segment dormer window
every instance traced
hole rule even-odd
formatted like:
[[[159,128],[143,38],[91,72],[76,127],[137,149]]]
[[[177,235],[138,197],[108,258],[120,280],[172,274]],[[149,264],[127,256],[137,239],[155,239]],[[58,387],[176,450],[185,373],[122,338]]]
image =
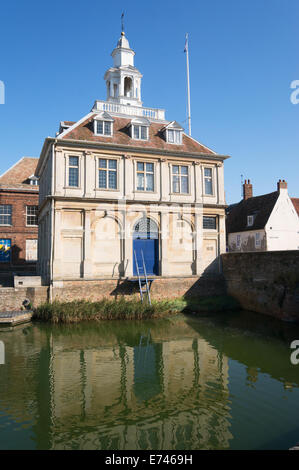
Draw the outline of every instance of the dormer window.
[[[163,129],[166,142],[173,144],[180,145],[182,144],[182,140],[183,128],[175,121],[173,121],[170,123]]]
[[[30,185],[34,186],[38,186],[38,178],[33,175],[29,177],[28,180]]]
[[[247,218],[247,226],[252,226],[254,222],[254,215],[248,215]]]
[[[148,140],[149,136],[149,129],[150,123],[147,119],[143,118],[136,118],[131,121],[131,136],[133,139],[140,140]]]
[[[167,142],[172,143],[181,144],[182,140],[182,132],[178,130],[170,129],[168,130],[167,131]]]
[[[113,135],[113,120],[111,116],[107,113],[103,112],[94,118],[94,134],[99,136],[103,136],[110,137]]]

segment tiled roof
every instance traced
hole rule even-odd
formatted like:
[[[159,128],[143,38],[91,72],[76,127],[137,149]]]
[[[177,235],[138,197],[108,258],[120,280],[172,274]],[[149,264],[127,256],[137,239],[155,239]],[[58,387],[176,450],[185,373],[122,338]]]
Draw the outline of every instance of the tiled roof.
[[[213,151],[183,133],[182,145],[171,144],[166,142],[161,129],[165,127],[165,124],[151,122],[149,129],[149,138],[147,141],[131,139],[129,125],[132,119],[126,118],[114,117],[113,136],[109,137],[106,137],[94,135],[94,126],[93,121],[96,114],[91,116],[72,130],[66,131],[66,134],[62,137],[65,139],[84,140],[110,144],[115,144],[134,147],[155,149],[186,153],[195,153],[193,154],[203,153],[209,155],[216,155]]]
[[[10,189],[29,189],[34,191],[38,191],[38,186],[31,186],[28,181],[28,178],[35,174],[36,166],[37,168],[38,158],[24,157],[14,165],[3,174],[0,178],[0,187]]]
[[[299,198],[291,198],[293,204],[295,208],[298,215],[299,217]]]
[[[276,191],[271,193],[255,197],[240,201],[238,204],[232,206],[228,213],[226,225],[227,225],[227,233],[234,233],[238,232],[263,229],[264,228],[268,220],[276,202],[279,196],[279,192]],[[247,226],[247,216],[254,215],[254,222],[252,226]]]

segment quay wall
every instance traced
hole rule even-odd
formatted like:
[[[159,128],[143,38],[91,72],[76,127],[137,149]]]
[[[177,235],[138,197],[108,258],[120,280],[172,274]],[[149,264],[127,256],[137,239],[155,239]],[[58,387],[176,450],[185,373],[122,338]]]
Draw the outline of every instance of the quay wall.
[[[299,321],[299,250],[290,251],[254,252],[232,253],[227,253],[222,255],[222,264],[227,293],[238,300],[243,309],[269,315],[282,320],[291,321]]]
[[[140,299],[138,282],[133,282],[127,279],[103,279],[97,280],[58,281],[52,286],[13,288],[14,287],[0,288],[0,312],[5,311],[20,310],[25,299],[29,300],[34,308],[48,300],[56,300],[64,302],[83,299],[91,301],[97,301],[104,298],[117,299],[124,297],[128,299],[133,298]],[[157,300],[172,299],[184,296],[188,297],[221,295],[225,294],[225,288],[222,276],[210,278],[198,278],[197,276],[187,277],[165,278],[158,278],[153,281],[150,288],[151,298]]]

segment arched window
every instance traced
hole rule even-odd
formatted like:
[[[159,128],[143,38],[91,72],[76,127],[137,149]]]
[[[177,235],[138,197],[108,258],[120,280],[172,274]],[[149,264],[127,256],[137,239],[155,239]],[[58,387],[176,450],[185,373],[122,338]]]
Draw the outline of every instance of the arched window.
[[[133,238],[138,239],[158,239],[158,227],[156,223],[156,222],[149,218],[145,217],[141,218],[136,224],[134,228]]]
[[[124,82],[124,95],[127,97],[132,97],[132,92],[133,86],[132,79],[129,77],[125,77]]]

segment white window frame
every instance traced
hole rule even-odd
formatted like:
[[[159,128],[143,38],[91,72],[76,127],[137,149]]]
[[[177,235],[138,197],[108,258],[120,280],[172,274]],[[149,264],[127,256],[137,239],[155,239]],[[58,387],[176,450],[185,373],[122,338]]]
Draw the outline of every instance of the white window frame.
[[[119,189],[119,160],[120,159],[111,157],[107,158],[106,156],[97,156],[96,159],[96,166],[97,170],[96,174],[97,180],[97,186],[96,184],[97,191],[118,191]],[[101,170],[106,171],[107,175],[106,179],[107,183],[107,187],[102,189],[99,185],[99,171]],[[110,188],[108,187],[109,183],[109,171],[114,171],[116,174],[116,188]],[[116,161],[116,169],[109,169],[109,164],[108,162],[111,160]],[[100,160],[105,160],[107,161],[107,168],[100,168]]]
[[[9,227],[13,225],[12,222],[13,208],[12,204],[0,204],[2,206],[6,206],[10,207],[10,214],[2,214],[0,215],[6,216],[10,216],[11,223],[10,224],[0,223],[0,226],[9,226]]]
[[[94,119],[94,135],[98,136],[107,137],[113,137],[113,121],[105,119]],[[105,131],[105,123],[108,123],[109,121],[110,125],[111,132],[110,134],[106,134]],[[99,133],[97,127],[98,122],[102,122],[103,124],[103,133]]]
[[[135,186],[135,190],[136,192],[147,193],[155,193],[156,183],[156,162],[150,161],[148,161],[136,160],[135,165],[135,173],[136,177]],[[146,174],[152,174],[146,170],[146,164],[152,164],[153,166],[153,173],[152,171],[153,177],[153,189],[151,190],[146,190],[146,184],[145,185],[145,189],[138,189],[138,173],[143,173],[144,175],[144,182],[146,183]],[[140,163],[144,164],[144,171],[138,171],[138,163]]]
[[[81,155],[80,155],[73,153],[71,153],[66,155],[66,165],[67,169],[66,174],[66,188],[73,189],[80,189],[81,184],[81,176],[80,178],[81,172]],[[78,168],[78,185],[76,186],[71,186],[69,183],[69,169],[72,168]],[[78,166],[70,165],[70,157],[77,157],[78,159]]]
[[[176,129],[166,129],[166,139],[167,143],[169,143],[173,145],[182,145],[182,130]],[[174,141],[170,141],[170,137],[169,139],[170,133],[173,133],[174,139]],[[179,137],[178,141],[179,142],[175,141],[175,138],[176,132]]]
[[[38,217],[38,205],[26,205],[26,227],[38,227],[38,223],[36,224],[28,224],[28,217],[34,217],[34,215],[30,214],[28,214],[28,208],[31,207],[36,207],[37,209],[36,217]]]
[[[186,195],[190,195],[190,165],[185,164],[181,163],[177,163],[179,164],[171,164],[171,169],[170,167],[171,173],[171,193],[174,195],[181,195],[185,196]],[[188,180],[188,192],[185,192],[187,193],[181,191],[181,176],[187,176]],[[180,191],[178,192],[174,192],[173,181],[173,176],[179,176],[179,181]],[[182,175],[181,172],[181,167],[187,167],[187,175]],[[174,172],[173,174],[173,168],[174,166],[178,166],[179,168],[179,173],[175,174]]]
[[[131,138],[135,140],[148,141],[149,139],[149,126],[142,124],[137,124],[133,123],[131,126]],[[146,130],[146,137],[145,139],[141,138],[141,127],[144,127]],[[135,136],[134,131],[135,128],[138,128],[138,137]]]
[[[204,166],[203,169],[203,184],[204,196],[210,197],[214,197],[215,193],[214,188],[214,168],[210,166]],[[205,185],[207,177],[211,179],[212,193],[206,193],[206,185]],[[211,177],[205,176],[205,170],[207,169],[211,170]]]

